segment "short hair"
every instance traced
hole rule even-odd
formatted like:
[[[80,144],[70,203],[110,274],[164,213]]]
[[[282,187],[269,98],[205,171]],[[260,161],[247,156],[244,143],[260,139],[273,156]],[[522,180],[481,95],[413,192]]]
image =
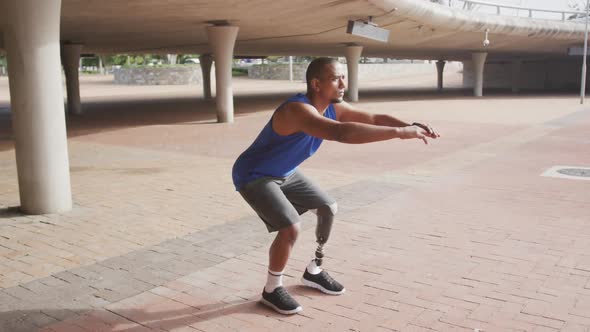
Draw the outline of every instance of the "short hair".
[[[309,65],[306,72],[306,79],[308,92],[310,89],[310,85],[311,81],[315,78],[320,78],[320,76],[324,67],[329,64],[337,63],[339,61],[335,58],[327,57],[320,57],[313,60]]]

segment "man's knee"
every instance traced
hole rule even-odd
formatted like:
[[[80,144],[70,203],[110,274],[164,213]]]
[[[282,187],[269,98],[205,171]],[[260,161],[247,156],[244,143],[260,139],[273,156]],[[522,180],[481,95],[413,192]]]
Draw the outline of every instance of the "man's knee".
[[[291,243],[295,243],[299,235],[300,229],[300,223],[297,223],[281,229],[279,231],[279,235]]]
[[[335,216],[338,211],[338,205],[335,201],[334,203],[328,205],[324,205],[318,208],[316,212],[318,216],[323,217],[331,217]]]

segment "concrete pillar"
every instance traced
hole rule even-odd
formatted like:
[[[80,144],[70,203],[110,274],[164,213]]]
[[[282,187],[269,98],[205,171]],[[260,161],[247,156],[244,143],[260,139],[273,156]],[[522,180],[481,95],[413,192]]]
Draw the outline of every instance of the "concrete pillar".
[[[204,54],[199,57],[199,60],[202,72],[203,84],[203,94],[205,99],[212,99],[211,84],[211,69],[213,61],[213,57],[209,54]]]
[[[438,60],[436,64],[438,77],[437,80],[438,84],[437,84],[439,92],[443,90],[443,79],[444,69],[446,62],[443,60]]]
[[[356,45],[350,45],[346,47],[346,57],[348,73],[348,97],[349,101],[354,102],[358,102],[358,65],[361,55],[363,47]]]
[[[293,81],[293,56],[289,56],[289,81]]]
[[[65,74],[67,94],[67,110],[69,114],[81,114],[82,112],[80,96],[79,77],[80,57],[83,44],[67,43],[62,44],[62,62]]]
[[[512,77],[511,78],[512,92],[517,94],[520,90],[520,79],[522,67],[522,60],[513,60],[511,64],[511,73]]]
[[[474,83],[474,96],[479,97],[483,96],[483,89],[484,71],[485,63],[487,56],[487,52],[476,52],[472,54],[472,58],[474,69],[474,76],[475,74]]]
[[[97,56],[98,64],[98,70],[100,74],[104,75],[104,68],[102,58],[101,56]]]
[[[61,0],[20,0],[0,2],[0,12],[4,11],[7,17],[5,22],[4,37],[7,52],[12,115],[21,209],[24,213],[33,214],[58,213],[70,210],[72,205],[66,131],[60,58],[60,20]]]
[[[233,92],[232,89],[232,71],[233,51],[239,27],[226,25],[221,26],[208,26],[207,29],[208,40],[215,60],[216,92],[217,118],[220,123],[228,122],[229,123],[233,122],[234,118]]]
[[[168,64],[176,64],[177,62],[177,56],[179,55],[175,54],[167,54],[167,58]]]

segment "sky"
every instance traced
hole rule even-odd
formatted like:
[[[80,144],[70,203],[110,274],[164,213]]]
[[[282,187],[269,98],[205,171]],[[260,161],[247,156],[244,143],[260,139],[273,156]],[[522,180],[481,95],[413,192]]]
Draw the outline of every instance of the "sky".
[[[556,10],[565,10],[572,11],[568,5],[569,4],[578,3],[582,4],[582,9],[587,0],[481,0],[485,2],[510,5],[529,8]],[[539,18],[559,19],[561,14],[556,14],[540,13],[538,12],[534,13],[534,17]],[[496,9],[492,7],[482,6],[477,11],[495,13]],[[451,0],[454,4],[454,6],[462,6],[462,0]],[[521,10],[519,16],[528,16],[527,12]]]
[[[562,10],[568,8],[568,2],[572,3],[575,2],[583,2],[585,1],[573,0],[513,0],[494,0],[492,1],[486,1],[493,3],[501,3],[508,4],[525,7],[536,8],[549,9]]]
[[[537,7],[541,8],[552,9],[557,9],[559,10],[568,8],[568,1],[566,0],[523,0],[522,2],[525,6],[533,8]],[[511,2],[520,2],[518,1],[514,1],[514,0]],[[572,3],[577,1],[569,1],[572,2]]]

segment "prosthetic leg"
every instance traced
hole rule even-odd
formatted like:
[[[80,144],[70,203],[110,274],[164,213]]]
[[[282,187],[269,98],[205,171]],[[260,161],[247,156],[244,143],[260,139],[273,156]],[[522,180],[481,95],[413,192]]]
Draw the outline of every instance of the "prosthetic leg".
[[[323,206],[317,209],[316,213],[317,215],[316,235],[316,239],[318,246],[315,252],[315,263],[318,268],[322,265],[324,255],[323,248],[324,244],[328,241],[331,231],[334,218],[337,211],[337,204],[333,203],[332,205],[327,206]]]
[[[321,207],[315,211],[317,215],[316,237],[318,246],[315,252],[315,258],[311,260],[302,278],[302,283],[307,286],[318,289],[324,293],[332,295],[339,295],[345,292],[345,288],[330,276],[327,272],[323,271],[320,267],[322,265],[324,256],[323,247],[328,240],[331,232],[334,217],[337,211],[337,206],[335,202],[334,204]]]

